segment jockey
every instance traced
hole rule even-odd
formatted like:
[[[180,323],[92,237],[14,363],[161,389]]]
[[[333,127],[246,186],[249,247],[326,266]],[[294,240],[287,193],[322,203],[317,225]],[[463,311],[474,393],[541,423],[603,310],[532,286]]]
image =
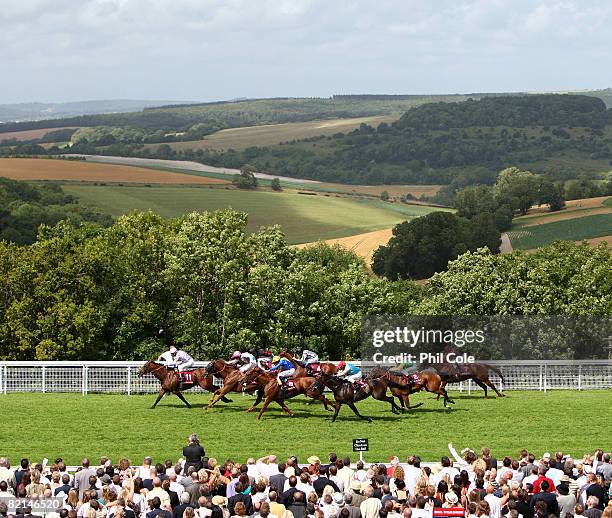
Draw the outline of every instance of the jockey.
[[[269,372],[278,372],[277,380],[279,385],[280,385],[289,378],[295,373],[295,367],[289,360],[285,358],[281,358],[278,355],[273,357],[273,361],[274,363]]]
[[[299,362],[305,366],[315,363],[319,363],[319,359],[318,355],[314,352],[307,349],[304,349],[301,353],[301,357],[299,358]],[[296,353],[296,357],[300,353],[299,349]]]
[[[175,346],[170,346],[169,351],[174,365],[175,365],[179,372],[182,372],[187,369],[193,366],[194,360],[189,354],[182,350],[177,349]]]
[[[237,350],[232,355],[230,360],[226,362],[226,363],[230,365],[237,366],[240,362],[241,364],[241,357],[242,353],[241,352]]]
[[[340,361],[338,364],[338,368],[337,377],[344,378],[352,383],[354,383],[362,378],[362,372],[360,368],[352,363],[348,363],[344,361]]]
[[[255,356],[248,352],[243,352],[240,356],[240,361],[242,364],[239,369],[243,374],[245,373],[253,367],[257,366],[257,362]]]

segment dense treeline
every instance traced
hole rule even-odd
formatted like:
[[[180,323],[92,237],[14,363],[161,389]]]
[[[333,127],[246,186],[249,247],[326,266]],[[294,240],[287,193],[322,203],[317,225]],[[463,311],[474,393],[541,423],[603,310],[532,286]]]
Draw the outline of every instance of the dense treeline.
[[[471,99],[461,103],[432,103],[421,106],[407,112],[393,125],[400,129],[416,129],[443,130],[454,128],[504,126],[516,128],[525,128],[531,126],[579,126],[600,128],[612,122],[612,118],[603,101],[599,98],[576,95],[529,95],[520,97],[510,96],[484,98],[477,101]]]
[[[46,225],[53,226],[63,219],[77,225],[84,222],[89,222],[107,226],[112,223],[112,219],[109,215],[81,206],[74,197],[65,194],[59,185],[53,184],[38,185],[7,179],[0,176],[0,240],[22,244],[27,244],[35,242],[40,225]]]
[[[470,314],[475,315],[612,314],[612,252],[603,245],[597,249],[560,242],[532,255],[517,253],[497,257],[483,250],[463,255],[450,263],[449,271],[435,275],[425,287],[406,281],[388,281],[370,276],[354,253],[321,245],[301,250],[288,246],[278,227],[248,235],[245,231],[246,215],[230,211],[211,213],[191,214],[177,220],[165,220],[149,212],[120,217],[110,228],[62,223],[53,228],[42,227],[37,244],[25,246],[0,242],[0,359],[142,359],[154,356],[169,343],[179,343],[200,360],[226,354],[235,349],[308,347],[329,358],[360,357],[360,330],[364,315],[401,314],[430,315]],[[573,357],[576,352],[571,346],[556,356]],[[588,358],[602,351],[598,343],[598,349],[586,352]]]
[[[350,133],[291,142],[282,145],[233,151],[219,152],[202,149],[177,151],[167,147],[156,149],[142,149],[132,146],[117,146],[105,152],[130,155],[192,160],[219,166],[239,167],[249,162],[260,170],[279,175],[353,184],[450,184],[452,190],[479,183],[493,184],[498,171],[511,164],[530,169],[536,173],[548,173],[554,181],[572,179],[582,174],[593,175],[608,169],[612,160],[612,125],[600,127],[611,116],[600,99],[585,96],[547,95],[539,96],[493,97],[476,101],[428,104],[412,109],[394,124],[381,123],[377,129],[364,125]],[[74,150],[81,152],[92,152],[92,148]]]

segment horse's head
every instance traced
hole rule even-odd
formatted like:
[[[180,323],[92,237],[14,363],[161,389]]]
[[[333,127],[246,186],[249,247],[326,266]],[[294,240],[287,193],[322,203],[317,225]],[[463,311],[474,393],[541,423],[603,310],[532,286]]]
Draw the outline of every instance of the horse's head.
[[[243,385],[244,384],[248,384],[254,382],[264,371],[260,368],[256,366],[251,368],[245,373],[245,374],[242,380]]]
[[[206,370],[207,374],[212,375],[217,373],[219,369],[219,360],[216,360],[209,362],[206,367]]]
[[[292,357],[290,353],[285,349],[284,349],[280,351],[279,356],[283,358],[291,359]]]
[[[139,369],[137,373],[139,377],[141,377],[146,374],[150,373],[153,369],[153,367],[155,364],[153,361],[149,360]]]

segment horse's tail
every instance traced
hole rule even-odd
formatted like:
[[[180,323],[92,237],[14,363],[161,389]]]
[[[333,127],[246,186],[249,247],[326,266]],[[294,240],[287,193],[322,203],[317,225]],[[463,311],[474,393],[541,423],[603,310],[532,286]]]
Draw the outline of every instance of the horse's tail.
[[[500,369],[497,367],[496,366],[487,364],[487,368],[492,371],[494,372],[500,377],[501,381],[504,381],[504,378],[502,373]]]

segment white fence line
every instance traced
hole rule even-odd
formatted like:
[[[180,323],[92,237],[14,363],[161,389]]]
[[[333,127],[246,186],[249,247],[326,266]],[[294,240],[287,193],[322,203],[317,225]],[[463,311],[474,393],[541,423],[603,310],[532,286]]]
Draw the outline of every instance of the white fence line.
[[[18,392],[38,392],[47,393],[68,392],[85,394],[92,393],[121,393],[126,394],[151,393],[159,391],[159,383],[152,375],[138,376],[138,371],[144,362],[135,361],[117,362],[91,361],[86,362],[72,361],[44,362],[30,361],[0,361],[0,393],[4,394]],[[554,389],[588,390],[612,388],[612,360],[565,361],[561,360],[547,361],[529,360],[527,361],[498,361],[494,364],[499,367],[504,377],[503,382],[496,373],[491,373],[491,381],[502,390],[537,390],[545,392]],[[474,383],[468,381],[448,387],[470,393],[475,390],[482,390]],[[376,364],[363,361],[362,366],[366,372]],[[196,366],[203,367],[209,362],[196,362]],[[197,386],[193,391],[202,391]]]

